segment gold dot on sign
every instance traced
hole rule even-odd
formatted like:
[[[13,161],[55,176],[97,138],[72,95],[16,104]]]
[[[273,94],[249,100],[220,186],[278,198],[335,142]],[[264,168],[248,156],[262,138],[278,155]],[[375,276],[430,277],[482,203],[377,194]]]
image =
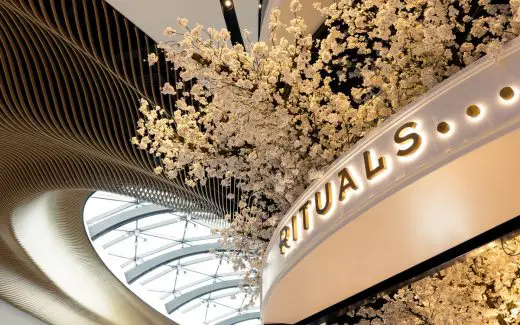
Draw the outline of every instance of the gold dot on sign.
[[[467,108],[466,113],[467,115],[473,118],[475,118],[480,115],[480,108],[478,106],[474,105],[471,105]]]
[[[449,124],[448,123],[443,121],[444,122],[440,122],[437,126],[437,131],[440,133],[445,134],[449,132],[450,128]]]
[[[505,100],[511,100],[514,96],[515,95],[514,90],[510,87],[505,87],[501,89],[499,93],[500,97]]]

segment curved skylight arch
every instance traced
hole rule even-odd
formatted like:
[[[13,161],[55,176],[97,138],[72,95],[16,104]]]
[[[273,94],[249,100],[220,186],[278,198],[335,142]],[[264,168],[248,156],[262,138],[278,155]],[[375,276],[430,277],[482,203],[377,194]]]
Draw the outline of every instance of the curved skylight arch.
[[[241,287],[243,272],[233,270],[232,265],[213,252],[219,250],[218,236],[211,233],[212,226],[196,213],[191,214],[185,211],[176,211],[129,197],[100,191],[93,194],[87,201],[84,208],[84,218],[85,226],[94,247],[106,265],[120,280],[143,300],[181,325],[188,324],[227,325],[225,324],[256,325],[260,324],[259,301],[252,307],[246,307],[249,299],[245,290]]]

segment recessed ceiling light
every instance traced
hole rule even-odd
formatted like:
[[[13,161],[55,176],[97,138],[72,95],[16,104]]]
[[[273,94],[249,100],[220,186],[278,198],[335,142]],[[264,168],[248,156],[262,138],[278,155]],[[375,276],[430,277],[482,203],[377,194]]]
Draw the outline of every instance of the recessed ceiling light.
[[[443,121],[444,122],[440,122],[437,126],[437,131],[440,133],[445,134],[449,132],[450,128],[448,123]]]
[[[510,100],[513,98],[515,94],[514,90],[510,87],[505,87],[501,89],[499,95],[500,93],[500,97],[505,100]]]
[[[480,114],[481,112],[480,108],[476,105],[471,105],[467,108],[466,113],[467,115],[473,118],[477,118]]]

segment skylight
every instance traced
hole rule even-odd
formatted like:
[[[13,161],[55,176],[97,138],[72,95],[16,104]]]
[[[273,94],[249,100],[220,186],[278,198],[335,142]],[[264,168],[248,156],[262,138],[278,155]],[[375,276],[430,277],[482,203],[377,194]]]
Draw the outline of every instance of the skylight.
[[[243,271],[235,271],[230,263],[218,257],[214,250],[219,250],[218,235],[212,235],[211,226],[202,218],[193,216],[189,213],[176,211],[132,198],[105,192],[96,192],[86,202],[84,210],[85,225],[94,247],[108,268],[127,286],[143,300],[173,320],[181,324],[206,324],[210,325],[233,324],[244,324],[251,325],[260,324],[259,315],[259,301],[251,308],[246,307],[250,298],[240,285]]]

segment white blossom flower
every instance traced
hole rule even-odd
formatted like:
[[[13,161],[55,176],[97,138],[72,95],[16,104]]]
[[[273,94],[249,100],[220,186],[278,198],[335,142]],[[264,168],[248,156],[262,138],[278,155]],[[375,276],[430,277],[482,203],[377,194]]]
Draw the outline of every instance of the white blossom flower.
[[[166,82],[161,89],[161,92],[164,94],[174,95],[176,94],[176,90],[175,89],[170,83]]]
[[[188,20],[185,18],[178,18],[177,21],[177,23],[180,27],[187,28],[188,24]]]
[[[302,6],[299,0],[291,0],[290,7],[291,12],[295,13],[301,10],[302,8]]]
[[[149,55],[148,53],[148,58],[147,60],[149,65],[152,66],[158,61],[158,56],[154,53],[150,53]]]
[[[173,36],[177,34],[176,30],[171,27],[167,27],[164,31],[164,36],[168,36],[169,37]]]

